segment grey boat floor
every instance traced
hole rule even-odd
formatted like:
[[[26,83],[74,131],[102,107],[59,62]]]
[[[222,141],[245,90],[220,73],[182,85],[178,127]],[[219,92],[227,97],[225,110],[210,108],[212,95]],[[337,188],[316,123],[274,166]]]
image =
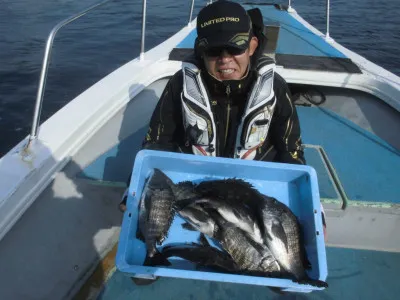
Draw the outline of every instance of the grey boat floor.
[[[400,291],[398,283],[398,271],[400,267],[400,253],[395,253],[327,247],[327,254],[329,270],[329,287],[323,291],[316,291],[306,294],[297,293],[277,294],[266,287],[260,286],[226,283],[221,283],[208,281],[161,278],[148,286],[135,286],[131,279],[118,271],[113,274],[97,299],[102,300],[149,299],[179,299],[183,300],[204,299],[217,299],[221,300],[236,299],[311,299],[383,299],[396,299]]]

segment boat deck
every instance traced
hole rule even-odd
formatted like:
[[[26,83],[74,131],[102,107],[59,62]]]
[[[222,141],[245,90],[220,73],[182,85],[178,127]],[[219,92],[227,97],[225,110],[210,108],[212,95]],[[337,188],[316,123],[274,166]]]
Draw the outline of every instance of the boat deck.
[[[82,283],[88,279],[99,260],[107,259],[106,254],[117,241],[122,215],[117,208],[135,156],[145,135],[149,118],[167,81],[163,79],[149,86],[98,131],[55,178],[3,240],[0,249],[0,264],[2,265],[0,299],[25,299],[30,295],[34,295],[33,299],[59,299],[65,295],[74,295]],[[325,107],[298,107],[304,142],[322,146],[334,167],[345,192],[349,197],[346,211],[341,210],[341,202],[321,157],[315,153],[314,148],[307,148],[306,160],[317,169],[321,193],[327,214],[328,232],[328,282],[332,285],[326,292],[312,293],[311,297],[360,294],[359,284],[347,289],[342,288],[350,281],[372,282],[362,289],[362,293],[389,298],[399,292],[394,271],[399,268],[400,238],[397,232],[400,220],[399,191],[396,185],[397,176],[394,171],[399,169],[400,157],[397,151],[373,133],[374,124],[381,120],[378,114],[346,116],[349,111],[344,104],[342,114],[335,106],[338,98],[354,107],[353,100],[365,102],[366,94],[354,91],[349,98],[335,91],[328,93]],[[129,279],[114,271],[114,263],[110,262],[106,268],[103,263],[93,277],[87,281],[86,296],[99,290],[106,281],[103,298],[124,299],[127,295],[154,296],[162,291],[174,299],[174,292],[164,286],[185,286],[181,297],[199,294],[198,298],[216,290],[215,298],[225,295],[240,296],[243,290],[256,298],[269,290],[259,287],[225,285],[208,282],[197,282],[163,279],[151,286],[136,288]],[[369,95],[374,104],[369,111],[378,111],[383,104]],[[142,127],[133,126],[139,117],[142,122]],[[324,139],[324,133],[330,134],[331,139]],[[146,110],[139,109],[146,102]],[[339,143],[346,139],[346,146]],[[374,252],[360,249],[379,250]],[[352,259],[351,263],[343,258]]]
[[[264,25],[276,25],[280,26],[279,39],[278,37],[276,53],[281,54],[330,57],[346,58],[346,56],[325,41],[324,37],[317,36],[309,29],[295,19],[286,11],[277,9],[274,5],[265,5],[257,7],[261,10],[264,19]],[[197,37],[196,29],[193,29],[191,33],[180,43],[177,46],[177,48],[193,48],[195,38]],[[243,5],[248,9],[256,8],[257,6],[253,5]]]

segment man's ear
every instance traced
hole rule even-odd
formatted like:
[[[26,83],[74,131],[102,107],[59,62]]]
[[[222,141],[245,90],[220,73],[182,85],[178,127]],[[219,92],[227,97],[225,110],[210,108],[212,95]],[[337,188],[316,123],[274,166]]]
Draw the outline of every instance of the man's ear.
[[[258,46],[258,41],[257,37],[252,37],[252,38],[249,45],[249,55],[252,56],[257,48]]]

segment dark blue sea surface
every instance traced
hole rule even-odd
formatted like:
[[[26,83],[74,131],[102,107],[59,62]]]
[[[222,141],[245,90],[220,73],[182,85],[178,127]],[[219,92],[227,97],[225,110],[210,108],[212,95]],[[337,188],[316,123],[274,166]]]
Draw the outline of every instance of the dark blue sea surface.
[[[14,146],[29,133],[31,124],[46,39],[52,28],[60,21],[96,3],[96,0],[0,0],[0,157]],[[115,0],[92,12],[83,18],[62,29],[57,36],[54,45],[44,99],[41,123],[80,93],[100,79],[137,56],[140,48],[141,16],[142,3],[138,0]],[[400,0],[375,1],[371,0],[333,0],[331,4],[331,14],[330,35],[339,43],[400,76],[400,59],[398,53],[400,42],[400,19],[397,14],[400,10]],[[146,51],[172,35],[188,22],[190,0],[149,0],[147,6]],[[307,21],[324,33],[326,25],[325,18],[326,0],[293,0],[292,5]],[[195,2],[195,15],[207,1],[200,0]],[[275,1],[280,4],[287,1]],[[262,3],[267,1],[251,1]]]

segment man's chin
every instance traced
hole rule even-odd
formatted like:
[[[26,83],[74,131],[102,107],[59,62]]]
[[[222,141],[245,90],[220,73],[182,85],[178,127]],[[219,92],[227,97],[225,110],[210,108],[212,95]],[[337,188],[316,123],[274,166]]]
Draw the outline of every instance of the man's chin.
[[[217,75],[217,79],[222,80],[220,81],[227,80],[239,80],[241,78],[240,74],[236,71],[235,71],[231,73],[224,73],[218,72]]]

